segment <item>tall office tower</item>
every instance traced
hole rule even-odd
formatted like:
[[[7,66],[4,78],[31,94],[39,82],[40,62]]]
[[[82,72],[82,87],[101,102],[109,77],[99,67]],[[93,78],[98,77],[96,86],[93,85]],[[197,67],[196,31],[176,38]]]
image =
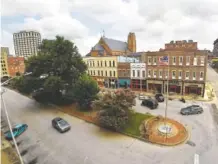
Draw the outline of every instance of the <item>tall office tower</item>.
[[[14,33],[13,35],[14,47],[15,51],[15,55],[18,56],[24,57],[26,58],[32,55],[37,55],[39,45],[41,44],[41,34],[39,32],[35,31],[21,31],[17,33]]]

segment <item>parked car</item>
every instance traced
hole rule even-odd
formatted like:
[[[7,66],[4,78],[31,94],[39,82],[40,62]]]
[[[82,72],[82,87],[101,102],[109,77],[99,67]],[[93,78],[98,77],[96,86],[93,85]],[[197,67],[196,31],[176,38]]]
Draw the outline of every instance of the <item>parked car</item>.
[[[164,98],[163,94],[159,93],[158,92],[155,96],[155,99],[159,102],[164,102]]]
[[[150,98],[148,99],[144,99],[141,104],[143,106],[145,106],[151,109],[156,109],[158,107],[158,103],[157,100]]]
[[[25,131],[27,131],[25,130],[29,127],[28,126],[27,124],[18,124],[13,128],[12,129],[12,135],[10,131],[10,130],[4,133],[6,139],[8,140],[12,140],[13,139],[12,136],[16,137],[15,138],[19,136]]]
[[[144,100],[146,98],[144,94],[142,93],[140,93],[138,97],[140,101],[141,100]]]
[[[183,115],[187,115],[198,114],[203,113],[203,108],[201,106],[197,105],[192,105],[181,109],[180,113]]]
[[[53,119],[52,122],[52,126],[60,132],[62,133],[67,131],[71,129],[71,127],[69,123],[63,119],[59,117],[57,117]]]

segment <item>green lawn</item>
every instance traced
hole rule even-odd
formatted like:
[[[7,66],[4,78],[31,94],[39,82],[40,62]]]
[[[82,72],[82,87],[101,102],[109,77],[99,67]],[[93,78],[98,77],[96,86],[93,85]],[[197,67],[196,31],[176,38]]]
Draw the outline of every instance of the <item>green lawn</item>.
[[[126,125],[126,129],[125,127],[123,131],[124,132],[131,135],[135,136],[140,137],[139,125],[140,126],[142,122],[143,121],[149,118],[153,117],[153,116],[149,114],[145,114],[139,113],[135,112],[137,113],[132,113],[130,117],[129,123]]]

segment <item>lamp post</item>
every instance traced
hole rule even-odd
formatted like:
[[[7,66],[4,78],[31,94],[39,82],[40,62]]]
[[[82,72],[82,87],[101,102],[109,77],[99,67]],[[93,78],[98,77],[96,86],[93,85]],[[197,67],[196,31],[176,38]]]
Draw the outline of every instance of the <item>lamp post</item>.
[[[9,128],[13,141],[18,154],[21,164],[25,164],[24,163],[19,150],[15,139],[13,133],[11,124],[9,118],[7,110],[6,105],[3,98],[3,92],[4,94],[6,90],[3,88],[2,87],[3,91],[1,91],[1,97],[3,105],[3,106],[5,113],[6,117],[9,127]],[[1,84],[1,86],[5,84],[11,80],[15,78],[14,76],[13,78],[11,78]],[[30,73],[27,73],[23,76],[26,76],[32,74],[32,72],[28,72]]]

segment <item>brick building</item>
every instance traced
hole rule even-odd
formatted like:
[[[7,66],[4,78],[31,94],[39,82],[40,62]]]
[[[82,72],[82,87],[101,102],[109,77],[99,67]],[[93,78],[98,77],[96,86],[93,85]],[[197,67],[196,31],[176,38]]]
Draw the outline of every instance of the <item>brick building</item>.
[[[118,68],[117,66],[118,74],[118,87],[125,88],[129,88],[131,84],[131,78],[130,80],[131,70],[130,66],[131,64],[129,63],[138,63],[139,61],[138,59],[134,57],[130,57],[118,56],[117,59],[118,64],[117,62]]]
[[[147,84],[148,91],[155,91],[165,93],[167,89],[167,81],[169,81],[169,92],[173,92],[175,93],[184,95],[189,94],[193,94],[204,95],[207,67],[207,52],[197,49],[197,42],[189,41],[178,41],[165,44],[165,49],[161,49],[160,51],[156,52],[147,52]],[[169,65],[160,65],[160,59],[164,56],[168,56]],[[168,76],[168,68],[169,70],[169,79]]]
[[[14,77],[12,76],[16,76],[16,73],[20,72],[18,73],[23,74],[25,71],[24,57],[19,57],[9,56],[8,59],[8,68],[9,76]]]

